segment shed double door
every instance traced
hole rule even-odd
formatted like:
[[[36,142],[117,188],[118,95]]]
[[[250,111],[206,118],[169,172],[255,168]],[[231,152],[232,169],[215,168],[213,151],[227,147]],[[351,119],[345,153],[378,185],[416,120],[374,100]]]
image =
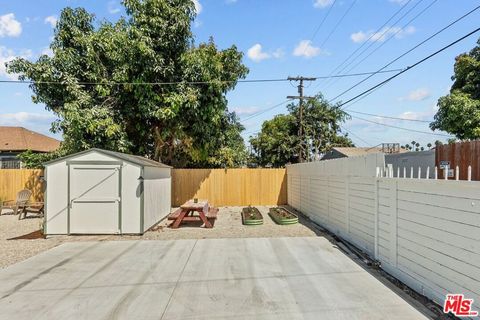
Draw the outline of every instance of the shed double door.
[[[70,208],[69,219],[69,233],[78,234],[109,234],[121,232],[121,169],[120,165],[76,165],[70,166],[69,189]]]

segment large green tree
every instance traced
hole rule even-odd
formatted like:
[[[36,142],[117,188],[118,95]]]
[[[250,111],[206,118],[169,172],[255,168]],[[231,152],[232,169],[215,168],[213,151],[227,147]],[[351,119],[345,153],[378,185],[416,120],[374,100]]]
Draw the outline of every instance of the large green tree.
[[[303,159],[308,160],[318,158],[318,156],[328,151],[335,146],[354,146],[348,135],[343,135],[341,131],[340,124],[348,119],[348,115],[336,105],[331,104],[321,95],[317,95],[314,99],[310,99],[304,102],[303,107],[303,118],[302,125],[303,133],[301,141],[298,136],[299,130],[299,103],[292,103],[287,106],[289,113],[288,115],[279,115],[272,119],[264,122],[262,126],[262,130],[255,136],[250,139],[250,143],[256,155],[255,160],[257,164],[262,166],[271,165],[277,167],[283,166],[287,163],[293,163],[297,162],[299,157],[300,147],[302,148]]]
[[[234,165],[241,161],[231,154],[228,163],[220,163],[225,154],[241,148],[238,144],[242,128],[227,110],[226,93],[234,88],[238,79],[245,77],[249,70],[242,64],[242,53],[234,46],[220,51],[212,41],[195,45],[191,27],[195,14],[194,3],[189,0],[123,0],[127,15],[116,22],[96,21],[94,15],[81,8],[65,8],[60,15],[51,46],[53,56],[42,55],[35,63],[19,57],[8,64],[8,72],[19,73],[22,80],[32,80],[33,102],[45,104],[47,109],[53,111],[58,118],[51,128],[55,132],[62,132],[64,141],[60,153],[69,153],[95,147],[144,155],[173,165],[192,166],[209,166]]]
[[[438,101],[438,105],[439,109],[430,126],[432,130],[439,129],[455,135],[458,139],[465,140],[480,138],[480,38],[477,42],[477,46],[468,53],[462,54],[456,57],[454,69],[453,84],[448,95],[441,97]]]

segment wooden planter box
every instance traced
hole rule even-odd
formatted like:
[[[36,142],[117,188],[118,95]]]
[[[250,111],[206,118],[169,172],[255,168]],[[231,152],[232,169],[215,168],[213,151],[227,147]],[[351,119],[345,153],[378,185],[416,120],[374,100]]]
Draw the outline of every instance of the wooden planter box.
[[[263,217],[259,210],[257,208],[253,207],[246,207],[242,209],[242,221],[244,225],[259,225],[263,224]]]
[[[272,219],[278,224],[281,225],[285,225],[294,224],[298,223],[298,216],[283,208],[277,207],[276,208],[272,208],[269,210],[269,214]]]

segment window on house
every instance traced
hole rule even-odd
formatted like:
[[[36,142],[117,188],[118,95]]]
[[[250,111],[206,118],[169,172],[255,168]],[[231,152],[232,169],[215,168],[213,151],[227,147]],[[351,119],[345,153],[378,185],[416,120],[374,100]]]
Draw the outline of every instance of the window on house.
[[[20,169],[21,167],[21,162],[19,159],[12,157],[3,157],[5,158],[0,158],[0,168],[3,169]]]

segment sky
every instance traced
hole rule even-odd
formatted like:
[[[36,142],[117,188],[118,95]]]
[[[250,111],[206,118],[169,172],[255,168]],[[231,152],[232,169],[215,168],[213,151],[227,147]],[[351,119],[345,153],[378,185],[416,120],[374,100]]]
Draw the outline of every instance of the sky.
[[[195,0],[197,15],[193,25],[196,44],[208,41],[211,36],[221,50],[234,45],[244,53],[243,63],[250,69],[247,79],[284,79],[290,76],[321,77],[339,74],[351,74],[374,72],[478,5],[478,1],[470,0],[453,1],[449,0]],[[341,126],[349,135],[357,146],[373,146],[382,143],[408,143],[413,140],[425,144],[438,140],[447,141],[446,133],[437,131],[434,136],[428,125],[435,113],[438,98],[448,93],[452,83],[453,67],[456,56],[473,48],[480,34],[477,33],[394,79],[365,97],[343,107],[353,117]],[[114,21],[125,14],[119,0],[24,0],[20,1],[0,0],[0,80],[15,79],[14,75],[6,74],[4,64],[19,55],[34,61],[42,54],[51,54],[49,48],[58,16],[64,7],[83,7],[97,16],[97,22],[104,20]],[[263,122],[281,113],[286,113],[285,104],[272,108],[285,101],[287,95],[297,95],[296,82],[239,83],[227,96],[229,110],[236,111],[246,129],[243,134],[246,139],[260,130]],[[26,84],[0,83],[0,125],[22,126],[58,138],[62,137],[49,132],[50,124],[55,118],[43,105],[32,103],[32,93]],[[375,75],[340,97],[335,98],[367,76],[355,76],[333,79],[320,79],[305,83],[305,95],[312,96],[321,93],[332,103],[346,101],[396,73],[384,73]],[[384,70],[403,69],[477,28],[480,14],[478,10],[392,64]],[[359,112],[421,121],[407,121],[353,113]],[[391,126],[415,130],[420,132],[402,130]]]

